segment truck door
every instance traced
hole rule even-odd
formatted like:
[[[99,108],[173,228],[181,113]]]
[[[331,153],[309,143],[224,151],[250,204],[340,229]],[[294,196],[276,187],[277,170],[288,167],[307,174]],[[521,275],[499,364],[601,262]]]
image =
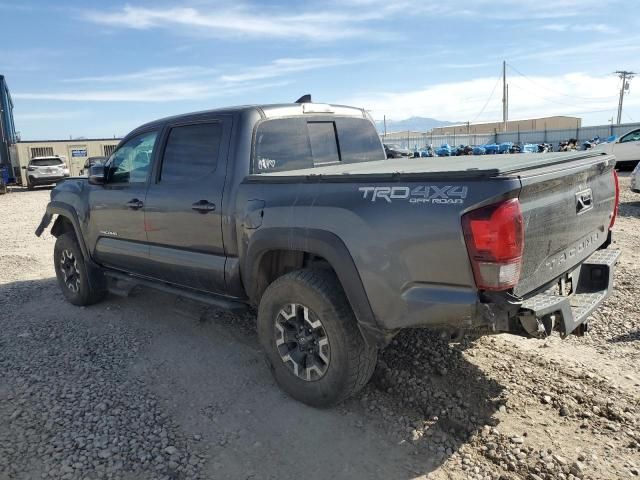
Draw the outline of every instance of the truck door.
[[[205,291],[222,293],[225,289],[224,273],[226,260],[222,236],[222,200],[231,124],[231,116],[210,116],[193,123],[170,124],[166,131],[163,151],[155,173],[155,180],[149,185],[145,205],[145,228],[149,245],[150,266],[146,275],[178,285]]]
[[[94,259],[101,264],[134,273],[143,273],[148,259],[148,250],[146,233],[144,229],[144,204],[159,133],[155,130],[138,134],[129,139],[112,154],[106,165],[108,167],[105,185],[91,185],[89,195],[89,218],[87,230],[88,244],[92,247]]]

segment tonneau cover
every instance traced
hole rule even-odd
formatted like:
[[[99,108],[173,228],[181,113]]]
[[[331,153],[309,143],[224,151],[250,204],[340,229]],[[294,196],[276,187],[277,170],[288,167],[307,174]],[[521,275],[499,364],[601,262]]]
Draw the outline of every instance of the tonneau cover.
[[[441,157],[404,158],[345,164],[336,164],[304,169],[263,173],[251,175],[249,179],[256,180],[267,177],[277,179],[293,177],[353,177],[369,175],[378,176],[411,176],[425,174],[437,176],[460,177],[494,177],[547,166],[600,156],[604,152],[590,151],[560,152],[538,154],[510,154],[475,156]]]

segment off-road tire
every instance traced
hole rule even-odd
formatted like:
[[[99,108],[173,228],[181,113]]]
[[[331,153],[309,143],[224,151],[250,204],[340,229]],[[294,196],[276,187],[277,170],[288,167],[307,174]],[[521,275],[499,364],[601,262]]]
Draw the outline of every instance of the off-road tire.
[[[62,234],[57,238],[54,249],[54,266],[58,283],[66,300],[75,305],[82,306],[94,304],[102,300],[106,294],[106,289],[97,287],[100,283],[96,277],[97,273],[88,268],[84,260],[83,255],[76,238],[74,232],[67,232]],[[74,276],[72,281],[65,277],[65,271],[63,265],[66,262],[71,262]]]
[[[258,335],[276,381],[284,391],[297,400],[315,407],[331,407],[355,394],[369,381],[375,368],[377,359],[377,348],[367,345],[358,328],[355,316],[337,278],[333,272],[320,269],[303,269],[286,274],[274,281],[263,294],[258,311]],[[330,347],[330,358],[324,374],[319,378],[312,381],[299,378],[285,362],[276,345],[276,320],[283,308],[293,304],[304,305],[320,320]]]

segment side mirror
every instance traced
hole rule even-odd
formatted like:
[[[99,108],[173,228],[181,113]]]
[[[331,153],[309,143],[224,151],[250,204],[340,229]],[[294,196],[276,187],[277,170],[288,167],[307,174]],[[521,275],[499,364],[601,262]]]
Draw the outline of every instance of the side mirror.
[[[28,168],[25,166],[20,167],[24,170],[25,170]]]
[[[100,164],[97,164],[90,167],[88,175],[88,183],[95,185],[102,185],[106,183],[106,169],[104,165]]]

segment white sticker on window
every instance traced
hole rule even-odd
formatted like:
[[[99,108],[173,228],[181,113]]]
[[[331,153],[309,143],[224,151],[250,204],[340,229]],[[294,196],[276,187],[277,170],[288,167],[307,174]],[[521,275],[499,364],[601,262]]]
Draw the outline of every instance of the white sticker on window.
[[[258,161],[258,168],[261,170],[275,168],[276,164],[276,161],[272,159],[264,158],[260,158]]]

